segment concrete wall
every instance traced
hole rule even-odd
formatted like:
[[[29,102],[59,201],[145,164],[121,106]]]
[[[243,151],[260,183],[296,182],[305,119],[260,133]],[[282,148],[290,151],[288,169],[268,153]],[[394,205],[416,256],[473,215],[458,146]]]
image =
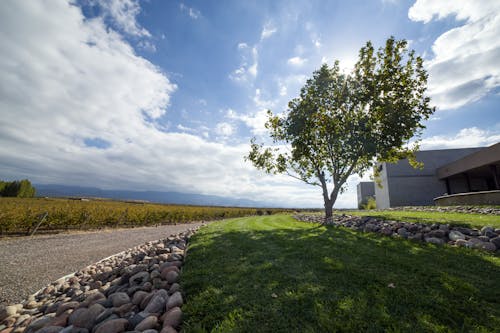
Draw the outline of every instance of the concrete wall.
[[[381,178],[383,188],[379,190],[376,187],[377,208],[383,208],[403,206],[434,205],[433,199],[446,193],[446,186],[444,181],[438,179],[436,170],[440,167],[483,148],[467,148],[465,149],[453,149],[421,151],[416,153],[417,161],[425,163],[423,169],[415,169],[411,167],[407,160],[401,160],[396,163],[382,163]]]
[[[500,190],[494,191],[488,191],[468,193],[462,193],[444,196],[439,197],[434,199],[437,206],[460,205],[500,205]]]
[[[375,193],[374,182],[359,182],[357,186],[358,207],[358,209],[362,205],[366,204],[369,197],[375,197]]]
[[[379,177],[382,185],[381,187],[375,183],[375,195],[377,207],[379,209],[385,209],[390,207],[390,199],[388,182],[387,175],[387,169],[384,162],[383,164],[379,164],[374,167],[378,168],[380,173]]]

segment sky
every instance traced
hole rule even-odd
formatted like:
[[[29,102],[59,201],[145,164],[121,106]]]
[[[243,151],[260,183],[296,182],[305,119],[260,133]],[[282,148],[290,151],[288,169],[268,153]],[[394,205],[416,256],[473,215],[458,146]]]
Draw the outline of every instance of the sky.
[[[237,1],[83,0],[79,1],[49,0],[32,1],[2,0],[0,6],[0,179],[9,180],[27,178],[35,183],[92,186],[109,189],[172,191],[251,199],[288,207],[319,207],[323,205],[320,189],[283,175],[266,175],[244,160],[251,137],[266,140],[266,109],[279,113],[286,111],[288,101],[296,97],[305,82],[322,63],[332,64],[336,58],[347,73],[356,61],[359,49],[369,40],[378,48],[391,36],[408,40],[411,48],[422,57],[429,75],[428,92],[437,111],[425,124],[421,145],[422,149],[436,149],[487,146],[500,141],[500,2],[495,0],[455,1],[412,0],[332,1],[297,0]],[[356,185],[361,178],[355,174],[349,178],[345,193],[339,197],[335,207],[356,207]]]

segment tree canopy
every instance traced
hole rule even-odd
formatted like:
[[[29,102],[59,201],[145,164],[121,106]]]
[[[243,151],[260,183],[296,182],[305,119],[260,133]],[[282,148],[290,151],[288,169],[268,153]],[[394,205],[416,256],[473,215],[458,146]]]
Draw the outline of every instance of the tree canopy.
[[[32,186],[30,181],[26,179],[19,181],[6,182],[0,180],[0,197],[16,197],[25,198],[34,197],[36,192],[34,187]]]
[[[257,143],[254,137],[251,142],[251,150],[246,158],[258,168],[270,173],[284,173],[308,183],[322,188],[326,217],[332,216],[332,207],[338,196],[344,189],[348,177],[354,173],[363,174],[378,161],[393,161],[405,157],[414,162],[414,153],[418,148],[418,138],[425,127],[421,122],[430,116],[435,110],[426,94],[428,76],[423,66],[423,60],[407,47],[408,42],[390,37],[384,46],[375,51],[371,41],[359,50],[359,58],[351,73],[342,72],[338,60],[331,67],[324,63],[303,86],[299,96],[290,101],[285,112],[277,115],[269,110],[266,125],[273,143],[272,147]],[[415,144],[409,145],[411,139],[415,140]]]

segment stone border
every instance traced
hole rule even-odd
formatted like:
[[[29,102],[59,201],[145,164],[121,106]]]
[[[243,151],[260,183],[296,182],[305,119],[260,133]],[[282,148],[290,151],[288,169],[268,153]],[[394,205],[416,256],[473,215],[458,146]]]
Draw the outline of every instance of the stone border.
[[[490,215],[500,215],[500,208],[492,207],[486,207],[470,206],[462,205],[460,206],[407,206],[395,207],[384,209],[380,209],[373,210],[378,212],[389,211],[408,211],[431,212],[444,212],[467,213],[479,214]]]
[[[187,244],[190,238],[200,227],[195,227],[178,234],[173,234],[166,238],[143,244],[103,259],[79,271],[60,278],[32,295],[23,303],[0,308],[0,333],[118,333],[126,331],[152,333],[176,333],[182,322],[182,306],[184,302],[179,280],[183,261],[187,252]]]
[[[457,246],[479,249],[491,252],[500,251],[500,228],[495,229],[489,226],[485,226],[479,230],[475,229],[446,225],[448,224],[436,224],[413,223],[378,219],[377,217],[363,216],[335,215],[331,218],[325,221],[325,217],[318,215],[302,214],[292,216],[298,220],[304,222],[317,223],[339,227],[345,227],[359,231],[366,232],[374,232],[385,236],[398,237],[415,241],[423,241],[434,244],[439,245],[447,244]]]

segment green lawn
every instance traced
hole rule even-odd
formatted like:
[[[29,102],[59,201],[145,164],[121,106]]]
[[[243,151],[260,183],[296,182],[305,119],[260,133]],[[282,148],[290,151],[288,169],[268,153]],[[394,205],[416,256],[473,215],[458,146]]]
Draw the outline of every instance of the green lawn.
[[[299,222],[288,216],[281,215],[233,219],[214,223],[200,230],[191,240],[182,275],[182,284],[188,301],[184,306],[184,332],[500,332],[500,257],[473,250],[413,243],[403,240],[356,232],[343,228],[327,227]]]
[[[449,212],[428,212],[406,211],[353,211],[341,212],[349,215],[370,216],[391,220],[395,220],[409,222],[432,223],[444,223],[479,228],[486,225],[493,226],[496,228],[500,228],[500,216],[481,214],[455,213]]]

